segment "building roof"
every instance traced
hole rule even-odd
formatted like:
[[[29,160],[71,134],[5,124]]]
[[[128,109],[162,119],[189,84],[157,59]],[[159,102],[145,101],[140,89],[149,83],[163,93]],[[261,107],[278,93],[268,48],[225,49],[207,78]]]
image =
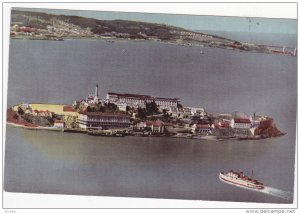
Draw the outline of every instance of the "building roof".
[[[158,120],[154,121],[147,121],[144,123],[148,126],[152,126],[150,125],[157,126],[161,126],[163,124],[162,121]]]
[[[157,100],[168,100],[175,101],[179,101],[179,98],[167,98],[157,97],[153,97]]]
[[[74,112],[76,111],[72,108],[74,107],[68,106],[63,106],[63,111],[66,112]]]
[[[33,111],[36,113],[50,113],[50,111],[48,110],[37,110],[37,109]]]
[[[166,126],[174,126],[174,124],[172,123],[164,122],[162,123]]]
[[[92,112],[82,111],[78,113],[81,114],[89,116],[102,116],[106,117],[110,116],[119,117],[130,117],[129,115],[118,113],[110,113],[96,112]]]
[[[197,124],[196,127],[199,128],[209,128],[211,127],[207,124]]]
[[[250,119],[246,118],[234,118],[234,122],[237,123],[251,123]]]
[[[56,119],[55,118],[54,123],[65,123],[61,120],[58,120]]]
[[[128,97],[143,98],[153,98],[149,95],[145,95],[131,94],[126,93],[124,94],[116,93],[112,92],[108,92],[108,95],[114,95],[120,97]]]
[[[166,100],[170,100],[177,101],[180,99],[176,98],[170,98],[154,97],[149,95],[145,95],[131,94],[126,93],[124,94],[116,93],[112,92],[108,92],[108,95],[114,95],[119,97],[130,98],[146,99],[151,99]]]

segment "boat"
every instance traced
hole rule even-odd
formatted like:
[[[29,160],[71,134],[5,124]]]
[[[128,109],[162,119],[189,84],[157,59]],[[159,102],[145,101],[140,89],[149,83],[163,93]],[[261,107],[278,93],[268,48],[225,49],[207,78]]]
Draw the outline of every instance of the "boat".
[[[108,130],[102,130],[98,131],[87,131],[87,133],[88,135],[97,136],[115,137],[124,137],[123,133],[115,132],[114,134],[112,131]]]
[[[64,41],[63,38],[59,37],[54,37],[53,40],[56,41]]]
[[[88,133],[86,132],[88,131],[77,128],[66,128],[62,131],[66,132],[75,133]]]
[[[237,186],[250,188],[252,189],[256,189],[261,190],[259,189],[264,189],[264,187],[263,183],[260,182],[255,179],[247,177],[243,172],[236,172],[232,170],[227,173],[221,172],[219,174],[219,179],[224,182],[230,184]]]
[[[246,136],[238,137],[238,140],[256,140],[265,139],[263,138],[265,137],[261,136],[256,135],[258,136],[254,136],[252,137]]]

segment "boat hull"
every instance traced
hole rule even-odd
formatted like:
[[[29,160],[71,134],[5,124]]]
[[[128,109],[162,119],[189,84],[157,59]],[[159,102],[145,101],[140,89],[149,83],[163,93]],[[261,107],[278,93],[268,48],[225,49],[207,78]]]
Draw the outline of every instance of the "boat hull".
[[[241,187],[244,187],[252,189],[257,189],[259,190],[264,189],[264,186],[260,184],[255,184],[252,182],[250,182],[246,180],[246,181],[241,179],[229,177],[222,173],[219,174],[219,179],[224,182],[229,184]]]

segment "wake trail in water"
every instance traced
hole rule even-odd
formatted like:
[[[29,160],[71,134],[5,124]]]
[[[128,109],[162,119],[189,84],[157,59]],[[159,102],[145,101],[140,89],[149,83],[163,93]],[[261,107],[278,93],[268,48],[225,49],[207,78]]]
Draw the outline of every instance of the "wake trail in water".
[[[289,192],[275,188],[267,186],[265,186],[264,189],[260,190],[257,190],[257,191],[277,197],[282,198],[288,200],[290,200],[293,196],[294,195],[290,192]]]

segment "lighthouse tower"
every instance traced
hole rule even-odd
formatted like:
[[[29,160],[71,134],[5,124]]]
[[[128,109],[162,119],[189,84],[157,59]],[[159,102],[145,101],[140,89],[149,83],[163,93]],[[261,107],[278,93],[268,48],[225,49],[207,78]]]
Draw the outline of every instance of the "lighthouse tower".
[[[98,97],[98,82],[95,89],[95,92],[94,97]]]
[[[95,90],[95,92],[91,94],[90,93],[86,99],[86,103],[96,104],[100,102],[98,88],[99,87],[97,83]]]
[[[94,98],[94,103],[97,103],[99,101],[99,97],[98,86],[99,88],[98,84],[98,82],[95,89]]]

